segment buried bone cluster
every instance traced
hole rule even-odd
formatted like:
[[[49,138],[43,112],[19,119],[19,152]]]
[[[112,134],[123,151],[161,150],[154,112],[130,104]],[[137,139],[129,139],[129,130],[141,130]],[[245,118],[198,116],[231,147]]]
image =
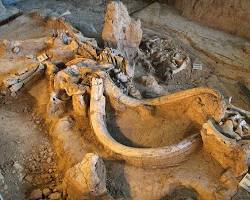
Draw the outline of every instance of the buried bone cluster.
[[[229,137],[235,139],[239,141],[239,140],[250,139],[250,123],[249,125],[250,119],[250,113],[244,110],[238,108],[230,104],[230,102],[229,101],[229,105],[226,111],[225,110],[225,115],[219,124],[221,126],[223,133],[224,134]]]
[[[187,68],[187,67],[190,63],[190,58],[183,52],[179,49],[178,49],[169,41],[167,39],[161,38],[157,36],[153,36],[153,38],[149,38],[149,36],[145,36],[141,44],[141,49],[138,53],[138,62],[141,61],[146,69],[150,72],[154,72],[157,70],[161,72],[161,76],[164,80],[165,79],[169,78],[169,76],[173,75]]]
[[[201,145],[201,139],[197,132],[179,143],[160,148],[134,148],[119,144],[108,132],[105,116],[107,111],[105,107],[108,101],[116,101],[124,112],[128,106],[146,118],[155,114],[158,106],[163,112],[173,112],[172,106],[181,108],[176,108],[176,112],[181,111],[183,102],[187,102],[188,106],[184,105],[185,115],[190,117],[195,124],[201,124],[212,116],[219,123],[224,112],[223,101],[219,94],[209,89],[195,89],[151,100],[144,99],[134,84],[133,79],[135,68],[139,61],[150,71],[154,72],[163,68],[162,76],[166,78],[173,76],[186,68],[190,63],[190,59],[184,52],[172,47],[166,40],[159,38],[146,39],[142,41],[141,46],[142,50],[138,50],[141,38],[140,21],[134,21],[129,17],[123,4],[119,2],[110,2],[108,9],[103,36],[104,41],[107,45],[105,49],[100,49],[94,40],[86,37],[63,21],[59,19],[53,19],[51,23],[60,24],[61,29],[53,31],[52,35],[44,39],[44,46],[33,56],[27,57],[25,47],[20,43],[11,50],[17,60],[23,56],[31,62],[31,66],[24,70],[18,71],[3,80],[4,87],[9,89],[13,93],[17,92],[37,75],[43,75],[39,72],[45,72],[49,87],[50,97],[47,106],[47,117],[50,122],[52,139],[57,147],[61,145],[64,153],[60,152],[60,156],[64,157],[66,164],[63,185],[63,197],[70,199],[114,199],[108,193],[106,171],[104,163],[99,155],[86,152],[81,142],[81,137],[74,132],[75,124],[74,115],[80,116],[81,123],[91,123],[94,134],[99,140],[98,147],[103,148],[112,159],[125,161],[129,164],[137,166],[141,170],[152,167],[158,170],[169,166],[174,167],[188,160],[188,156]],[[197,188],[197,192],[189,189],[200,183],[189,180],[172,180],[175,184],[180,183],[186,186],[179,191],[187,191],[185,198],[196,199],[196,195],[211,195],[208,197],[216,196],[216,199],[227,199],[235,191],[237,184],[236,178],[246,173],[245,152],[239,144],[226,144],[218,151],[214,152],[214,148],[209,148],[209,142],[224,143],[224,138],[215,131],[207,126],[202,127],[202,139],[207,151],[223,166],[223,174],[218,182],[223,186],[223,191],[219,186],[215,188],[221,192],[203,190],[204,184]],[[248,128],[240,111],[225,111],[230,114],[222,120],[223,126],[229,118],[235,125],[232,130],[240,137],[245,138],[236,129],[240,126],[243,135],[247,135]],[[152,75],[142,76],[142,81],[145,86],[159,95],[163,93],[163,89]],[[70,154],[72,148],[80,148],[80,161]],[[228,159],[222,160],[221,154]],[[76,141],[72,147],[70,141]],[[119,25],[120,16],[123,19]],[[178,188],[172,194],[178,193]],[[165,103],[170,106],[165,108]],[[110,21],[116,21],[113,25]],[[175,101],[179,103],[173,106]],[[41,198],[45,198],[43,193]],[[227,152],[230,156],[225,155]]]

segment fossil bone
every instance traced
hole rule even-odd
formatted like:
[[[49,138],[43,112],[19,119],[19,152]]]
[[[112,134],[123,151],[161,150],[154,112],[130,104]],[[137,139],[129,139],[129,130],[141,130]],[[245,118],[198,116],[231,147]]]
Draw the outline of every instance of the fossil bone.
[[[222,128],[225,133],[226,134],[227,134],[232,138],[237,139],[235,140],[240,140],[241,138],[238,134],[234,132],[233,128],[233,124],[232,120],[227,120],[227,122],[226,120],[222,126]]]
[[[15,74],[17,75],[12,75],[6,78],[3,82],[5,86],[6,87],[10,89],[10,91],[14,93],[21,89],[23,86],[36,76],[43,73],[44,71],[44,65],[42,64],[40,64],[33,67],[27,69],[23,72]]]

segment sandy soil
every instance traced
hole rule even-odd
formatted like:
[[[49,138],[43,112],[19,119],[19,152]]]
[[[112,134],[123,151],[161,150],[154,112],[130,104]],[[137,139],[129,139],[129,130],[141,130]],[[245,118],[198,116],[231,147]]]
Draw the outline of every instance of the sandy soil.
[[[147,110],[141,113],[140,109],[136,109],[128,108],[124,110],[120,111],[108,110],[107,113],[108,117],[107,118],[108,122],[107,122],[109,130],[113,137],[115,139],[121,143],[129,146],[145,148],[146,147],[161,147],[177,143],[194,133],[198,132],[199,128],[194,125],[183,113],[177,114],[171,110],[171,108],[167,107],[168,112],[165,112],[160,106],[156,108],[154,107],[147,107],[141,108]],[[144,113],[147,112],[147,114]],[[130,125],[133,124],[133,126]]]

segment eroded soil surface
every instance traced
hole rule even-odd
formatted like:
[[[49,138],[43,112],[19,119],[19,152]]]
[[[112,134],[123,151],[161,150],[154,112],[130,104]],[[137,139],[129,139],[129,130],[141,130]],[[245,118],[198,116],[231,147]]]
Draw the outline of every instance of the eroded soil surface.
[[[48,137],[44,121],[33,109],[35,100],[29,93],[24,92],[24,94],[14,97],[2,97],[0,107],[0,120],[1,118],[0,129],[1,136],[0,145],[1,149],[0,160],[0,191],[4,199],[28,199],[30,193],[34,188],[39,188],[41,192],[43,188],[51,193],[55,190],[56,192],[58,185],[60,188],[61,178],[61,174],[58,170],[56,162],[56,157]]]

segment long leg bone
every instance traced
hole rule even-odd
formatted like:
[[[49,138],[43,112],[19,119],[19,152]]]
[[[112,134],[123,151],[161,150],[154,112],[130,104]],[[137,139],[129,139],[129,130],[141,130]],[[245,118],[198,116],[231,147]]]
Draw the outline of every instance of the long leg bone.
[[[9,77],[8,78],[4,80],[4,85],[9,88],[11,92],[17,92],[19,90],[27,83],[36,76],[40,74],[44,71],[44,65],[40,64],[39,65],[30,69],[23,73]]]

